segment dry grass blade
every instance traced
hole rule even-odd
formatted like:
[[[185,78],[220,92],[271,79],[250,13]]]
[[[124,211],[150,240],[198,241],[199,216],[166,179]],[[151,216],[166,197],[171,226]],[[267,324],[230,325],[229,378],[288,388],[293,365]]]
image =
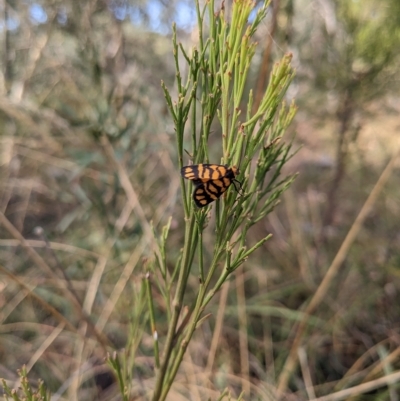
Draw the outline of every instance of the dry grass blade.
[[[49,247],[53,250],[58,250],[70,253],[78,256],[84,258],[88,257],[97,258],[100,256],[98,253],[78,247],[68,244],[61,243],[57,242],[47,242],[43,240],[36,240],[26,239],[25,241],[28,246],[34,248],[45,248]],[[21,245],[20,241],[16,239],[0,239],[0,247],[16,247]]]
[[[307,394],[309,399],[311,399],[315,398],[315,392],[313,386],[311,374],[310,369],[307,358],[307,355],[305,350],[304,347],[299,347],[298,354],[298,356],[306,389]]]
[[[0,222],[14,238],[18,240],[29,256],[48,276],[58,280],[58,276],[54,272],[54,271],[35,250],[34,250],[20,233],[11,223],[4,215],[1,211],[0,214]],[[90,321],[91,320],[87,317],[74,293],[71,292],[66,282],[60,281],[62,290],[64,294],[72,303],[80,315],[82,319],[88,322],[88,324],[100,343],[105,347],[108,341],[103,334],[98,331]]]
[[[61,314],[52,306],[37,295],[26,285],[16,276],[0,265],[0,271],[9,277],[21,287],[25,291],[27,296],[31,297],[41,305],[44,309],[49,311],[52,316],[61,323],[65,325],[69,330],[73,332],[77,332],[77,329]]]
[[[278,392],[282,393],[286,391],[287,386],[289,379],[295,368],[297,363],[297,353],[300,346],[307,323],[309,317],[322,301],[327,292],[332,281],[338,272],[342,264],[345,259],[350,248],[362,227],[365,220],[396,166],[396,162],[400,152],[400,149],[397,149],[376,183],[364,204],[348,233],[318,288],[304,312],[304,317],[297,329],[290,352],[278,381]]]
[[[229,288],[229,281],[223,285],[221,290],[219,303],[218,306],[218,312],[216,318],[214,330],[209,353],[208,353],[206,369],[205,369],[207,376],[207,381],[211,375],[217,349],[220,339],[224,318]]]
[[[244,286],[244,272],[243,267],[239,267],[239,268],[236,274],[236,286],[237,302],[239,325],[239,340],[240,362],[242,379],[242,391],[246,394],[250,394],[250,377],[249,354],[249,348],[247,331],[248,329],[248,323],[246,313],[246,300]]]
[[[379,388],[385,386],[392,384],[398,383],[400,379],[400,371],[390,374],[378,379],[365,383],[343,390],[334,393],[329,395],[313,399],[312,401],[337,401],[345,399],[349,397],[367,393],[368,392]]]
[[[146,217],[135,190],[134,189],[130,180],[127,172],[123,165],[115,158],[114,151],[107,137],[102,135],[102,142],[105,152],[111,161],[115,166],[122,186],[126,194],[131,207],[135,212],[142,226],[142,228],[149,240],[153,240],[153,236],[151,228],[149,222]]]

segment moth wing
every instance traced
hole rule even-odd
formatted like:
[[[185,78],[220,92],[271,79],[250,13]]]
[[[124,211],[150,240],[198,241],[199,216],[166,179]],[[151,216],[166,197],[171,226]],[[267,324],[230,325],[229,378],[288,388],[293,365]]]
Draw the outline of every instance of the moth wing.
[[[221,178],[227,176],[229,170],[226,166],[215,164],[200,164],[194,165],[184,166],[181,170],[181,176],[187,179],[195,181],[207,182],[211,180],[216,180]]]
[[[197,207],[201,208],[206,206],[218,198],[218,197],[213,194],[210,194],[206,189],[205,184],[200,182],[194,189],[193,194],[193,199]]]
[[[182,167],[181,172],[181,176],[184,178],[191,180],[198,180],[199,178],[199,176],[198,165],[189,165],[191,166],[186,166]]]

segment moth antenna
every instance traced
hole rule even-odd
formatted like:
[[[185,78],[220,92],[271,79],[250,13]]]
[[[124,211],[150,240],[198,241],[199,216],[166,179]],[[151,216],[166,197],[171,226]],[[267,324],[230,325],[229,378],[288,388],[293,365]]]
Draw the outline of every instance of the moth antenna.
[[[192,163],[193,163],[194,156],[189,153],[185,148],[184,151],[189,157]]]
[[[244,194],[242,186],[242,183],[239,181],[235,179],[233,179],[232,182],[234,185],[235,189],[238,193],[239,195],[243,196]],[[239,186],[239,191],[238,188],[236,186],[236,182]]]

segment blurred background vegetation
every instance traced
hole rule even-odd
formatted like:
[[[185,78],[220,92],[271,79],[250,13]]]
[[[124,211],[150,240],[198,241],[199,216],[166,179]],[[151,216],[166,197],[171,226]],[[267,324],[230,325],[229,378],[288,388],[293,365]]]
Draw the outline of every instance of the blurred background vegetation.
[[[59,400],[119,399],[113,376],[104,361],[105,352],[132,346],[136,351],[133,372],[137,400],[144,399],[154,380],[151,331],[147,323],[137,323],[143,313],[141,282],[148,258],[152,257],[152,225],[158,234],[172,215],[167,257],[172,266],[182,245],[183,219],[173,126],[165,104],[160,80],[172,89],[176,77],[171,42],[171,24],[176,21],[179,39],[187,50],[198,40],[194,1],[123,0],[7,0],[0,5],[1,68],[0,89],[0,376],[12,382],[18,380],[16,370],[26,363],[29,379],[42,379]],[[399,173],[395,159],[399,144],[400,119],[400,2],[396,0],[273,0],[265,23],[258,32],[257,63],[252,74],[256,103],[265,89],[272,64],[290,51],[297,74],[287,99],[295,98],[300,109],[291,128],[298,152],[286,167],[288,172],[300,172],[299,177],[282,199],[282,204],[252,233],[256,239],[272,232],[273,238],[260,248],[211,307],[212,315],[196,333],[170,399],[213,400],[227,386],[235,398],[244,390],[253,400],[266,398],[280,382],[290,400],[311,399],[350,388],[348,399],[400,400],[400,222]],[[344,254],[306,328],[287,389],[281,375],[306,304],[312,299],[340,248]],[[350,245],[342,247],[347,234],[374,187],[377,195]],[[162,337],[165,316],[160,303],[156,326]],[[395,378],[390,384],[377,382],[388,374]],[[378,181],[386,167],[385,183]],[[188,283],[197,286],[196,273]],[[357,396],[369,384],[368,393]],[[228,13],[231,1],[224,1]]]

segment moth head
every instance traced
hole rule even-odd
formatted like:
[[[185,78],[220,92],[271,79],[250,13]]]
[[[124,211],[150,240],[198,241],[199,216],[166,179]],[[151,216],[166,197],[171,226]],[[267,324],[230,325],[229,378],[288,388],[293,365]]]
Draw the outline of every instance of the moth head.
[[[231,169],[235,177],[240,174],[240,173],[239,169],[235,166],[232,166]]]

